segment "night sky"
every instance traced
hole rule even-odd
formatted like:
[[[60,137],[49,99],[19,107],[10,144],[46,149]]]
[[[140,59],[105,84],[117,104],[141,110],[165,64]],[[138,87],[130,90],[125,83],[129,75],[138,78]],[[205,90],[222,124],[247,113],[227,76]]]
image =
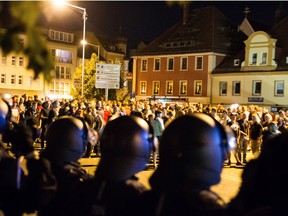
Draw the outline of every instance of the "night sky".
[[[128,38],[128,43],[130,48],[135,48],[140,41],[149,42],[181,20],[183,15],[183,10],[178,1],[169,4],[165,1],[67,1],[71,4],[86,8],[88,16],[87,23],[87,31],[92,31],[98,34],[112,37],[118,35],[120,30],[122,35]],[[248,15],[249,18],[265,23],[270,24],[274,23],[275,15],[275,11],[279,6],[280,2],[264,1],[208,1],[190,1],[190,12],[196,8],[213,5],[234,23],[239,25],[244,18],[244,8],[248,6],[251,12]],[[50,21],[54,20],[59,24],[65,25],[66,28],[72,28],[72,30],[82,30],[83,22],[80,11],[72,8],[61,9],[63,11],[53,10],[47,6],[46,11],[47,16]],[[282,4],[288,13],[288,2],[283,1]],[[53,15],[52,11],[58,14]]]

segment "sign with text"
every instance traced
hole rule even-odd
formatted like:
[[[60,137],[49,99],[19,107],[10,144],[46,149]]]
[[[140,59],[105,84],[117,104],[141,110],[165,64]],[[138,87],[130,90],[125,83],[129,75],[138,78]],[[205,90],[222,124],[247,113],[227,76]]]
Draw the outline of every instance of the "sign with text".
[[[95,86],[96,88],[115,89],[119,89],[120,85],[120,65],[118,64],[111,64],[97,63],[96,66],[96,75]]]
[[[262,97],[248,97],[248,102],[264,102],[264,98]]]

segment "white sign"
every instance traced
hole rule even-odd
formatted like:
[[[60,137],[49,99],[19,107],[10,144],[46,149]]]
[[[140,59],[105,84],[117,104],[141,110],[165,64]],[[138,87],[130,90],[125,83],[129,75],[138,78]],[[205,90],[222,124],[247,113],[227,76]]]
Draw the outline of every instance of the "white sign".
[[[120,85],[120,65],[118,64],[109,64],[97,63],[96,66],[96,75],[95,86],[96,88],[115,89],[119,89]]]

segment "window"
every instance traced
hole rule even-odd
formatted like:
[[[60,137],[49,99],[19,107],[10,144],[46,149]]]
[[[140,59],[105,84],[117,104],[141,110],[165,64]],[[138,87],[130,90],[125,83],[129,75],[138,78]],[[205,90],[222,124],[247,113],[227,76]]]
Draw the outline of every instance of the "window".
[[[24,58],[23,57],[19,57],[19,66],[24,66]]]
[[[16,75],[11,75],[11,82],[12,86],[14,83],[15,85]]]
[[[52,49],[52,55],[54,58],[54,60],[55,62],[66,63],[72,64],[72,52],[70,51],[58,49]]]
[[[239,66],[240,62],[240,60],[238,59],[234,59],[234,66]]]
[[[63,79],[65,78],[65,68],[63,67],[61,67],[60,78]]]
[[[252,95],[258,96],[261,95],[261,81],[253,81],[253,85],[252,89],[253,87],[252,91]]]
[[[11,64],[14,65],[16,65],[16,56],[12,56]]]
[[[147,59],[142,59],[141,64],[141,71],[147,71],[147,65],[148,67],[147,63],[148,65]]]
[[[187,70],[188,68],[188,58],[186,57],[181,57],[181,62],[180,69],[183,70]]]
[[[267,62],[267,53],[262,53],[262,60],[261,64],[266,64]]]
[[[166,95],[172,95],[173,93],[173,81],[166,81]]]
[[[53,40],[60,41],[62,41],[72,43],[74,38],[74,35],[70,33],[63,32],[52,30],[50,29],[48,33],[49,38]]]
[[[180,81],[180,86],[179,84],[180,88],[180,91],[179,91],[181,95],[186,95],[187,93],[187,81]]]
[[[23,84],[23,77],[24,76],[20,75],[18,77],[18,84],[21,85]]]
[[[154,71],[159,71],[160,69],[160,59],[154,59]]]
[[[66,79],[71,79],[71,68],[70,67],[66,67]]]
[[[160,89],[160,82],[158,81],[153,81],[153,88],[152,92],[153,90],[152,94],[155,95],[159,95]]]
[[[1,74],[1,82],[0,80],[1,84],[5,84],[6,82],[6,74]]]
[[[167,68],[169,71],[170,71],[174,69],[174,59],[172,58],[168,58],[167,65],[168,63]]]
[[[240,95],[241,84],[240,81],[234,81],[232,84],[232,89],[233,87],[232,91],[233,93],[232,94],[236,96],[236,95]]]
[[[274,95],[277,96],[284,96],[284,81],[275,81],[274,84],[274,88],[275,90]]]
[[[6,65],[6,57],[3,56],[2,59],[2,65]]]
[[[202,81],[200,80],[195,80],[194,83],[194,95],[202,95]]]
[[[220,95],[223,96],[227,95],[227,82],[220,82]]]
[[[60,66],[56,66],[55,69],[55,78],[59,79],[60,77]]]
[[[251,63],[252,65],[256,65],[257,61],[257,53],[253,53],[252,56]]]
[[[196,70],[200,70],[203,69],[203,57],[198,57],[200,56],[196,57],[196,63],[195,68]]]
[[[147,82],[145,81],[141,81],[140,84],[140,93],[142,94],[146,94],[147,92]]]

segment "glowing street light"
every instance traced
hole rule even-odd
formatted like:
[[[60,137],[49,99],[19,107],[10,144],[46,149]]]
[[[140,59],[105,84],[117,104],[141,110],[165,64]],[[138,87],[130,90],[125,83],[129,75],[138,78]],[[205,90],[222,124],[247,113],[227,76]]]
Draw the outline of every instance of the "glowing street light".
[[[92,46],[97,47],[97,57],[99,61],[100,59],[100,55],[99,57],[100,53],[100,46],[95,44],[89,43],[87,41],[83,41],[82,39],[81,44],[89,45]]]
[[[60,4],[62,4],[79,10],[83,11],[83,37],[82,41],[86,41],[85,38],[86,27],[86,23],[87,15],[86,8],[78,7],[80,6],[73,5],[64,1],[55,0],[55,3]],[[84,94],[84,72],[85,56],[85,44],[87,43],[82,43],[82,76],[81,95],[83,98]]]

